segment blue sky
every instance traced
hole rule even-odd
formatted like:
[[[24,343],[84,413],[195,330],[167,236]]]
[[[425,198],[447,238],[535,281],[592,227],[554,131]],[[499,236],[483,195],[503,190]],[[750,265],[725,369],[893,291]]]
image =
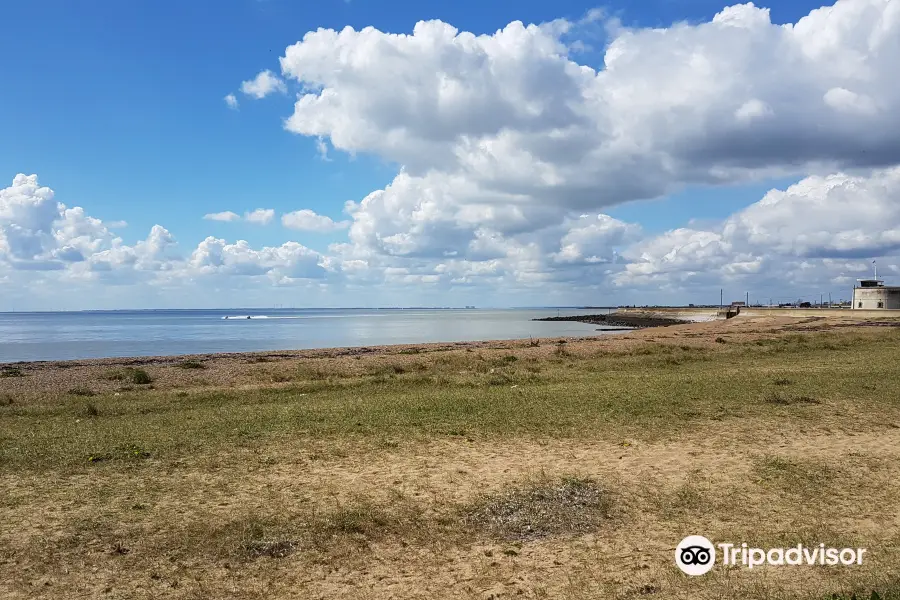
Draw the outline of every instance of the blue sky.
[[[297,236],[272,228],[211,224],[200,219],[205,214],[222,210],[241,212],[264,206],[287,210],[306,207],[339,219],[344,200],[357,200],[390,182],[397,168],[376,158],[335,153],[331,164],[318,159],[314,140],[283,132],[279,123],[290,112],[290,98],[271,98],[230,112],[220,98],[263,68],[278,69],[277,59],[287,46],[315,28],[373,27],[392,32],[410,32],[418,20],[440,19],[474,33],[491,33],[515,19],[532,24],[566,17],[576,20],[598,5],[589,2],[420,2],[328,0],[314,3],[280,0],[85,2],[35,0],[10,3],[5,12],[8,23],[41,23],[39,44],[33,27],[10,27],[0,39],[0,69],[5,81],[17,81],[0,97],[0,124],[8,142],[0,146],[0,172],[9,180],[16,172],[37,173],[55,189],[64,190],[68,204],[89,205],[93,215],[108,221],[125,220],[130,226],[123,236],[131,242],[165,217],[166,227],[179,239],[201,238],[208,234],[232,237],[237,233],[252,243],[279,243]],[[664,26],[680,20],[705,21],[722,8],[723,2],[658,0],[643,3],[618,2],[599,5],[625,22],[643,26]],[[765,184],[728,194],[701,192],[697,195],[710,217],[722,217],[758,198]],[[643,215],[654,230],[687,222],[681,201],[659,205],[665,217],[636,206],[618,211],[633,218]],[[793,20],[818,5],[813,2],[784,2],[773,7],[773,20]],[[309,245],[320,246],[331,237],[310,236]],[[98,178],[106,182],[102,192],[97,189]]]
[[[345,201],[359,202],[369,193],[389,185],[403,166],[403,153],[364,144],[350,152],[335,147],[331,130],[321,137],[329,142],[328,161],[317,153],[317,136],[287,132],[283,125],[303,84],[280,70],[279,57],[310,30],[374,27],[385,33],[411,33],[417,21],[439,19],[464,32],[491,35],[516,19],[528,24],[563,19],[576,24],[594,8],[603,11],[595,26],[576,27],[564,37],[566,44],[577,38],[594,49],[570,54],[573,62],[601,70],[607,45],[618,36],[622,26],[638,32],[686,21],[690,27],[708,22],[729,4],[704,0],[587,3],[568,0],[553,2],[423,2],[356,0],[328,0],[312,3],[277,0],[85,2],[35,0],[6,3],[4,14],[8,25],[0,39],[0,75],[5,83],[0,99],[0,173],[7,186],[17,173],[34,174],[68,207],[79,206],[103,223],[127,222],[127,227],[112,228],[129,246],[145,239],[152,226],[160,224],[176,239],[185,256],[207,235],[233,242],[245,239],[251,248],[276,247],[292,240],[324,256],[332,244],[347,241],[347,229],[325,232],[289,230],[277,223],[281,214],[305,208],[338,221],[349,218],[343,211]],[[640,228],[644,238],[687,226],[714,225],[759,201],[770,188],[785,189],[808,175],[837,172],[844,167],[841,156],[812,164],[808,157],[787,157],[782,169],[774,158],[762,168],[733,161],[727,165],[755,170],[747,176],[727,175],[718,187],[701,184],[713,175],[674,180],[636,199],[628,194],[592,205],[573,202],[569,215],[600,212]],[[240,85],[267,68],[287,80],[288,92],[256,100],[240,93]],[[794,23],[823,4],[819,2],[777,2],[770,5],[771,23]],[[257,208],[275,209],[273,225],[203,220],[204,215],[228,210],[240,214]],[[235,93],[240,109],[232,111],[222,99],[226,94]],[[16,293],[26,294],[27,278],[15,276]],[[843,272],[822,274],[825,280],[848,276]],[[618,253],[633,240],[614,244]]]

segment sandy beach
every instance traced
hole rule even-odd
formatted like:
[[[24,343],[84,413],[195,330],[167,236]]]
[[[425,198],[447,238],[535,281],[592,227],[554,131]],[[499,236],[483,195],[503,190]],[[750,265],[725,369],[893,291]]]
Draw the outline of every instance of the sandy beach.
[[[61,392],[74,387],[85,387],[99,393],[115,391],[122,383],[102,378],[102,374],[118,367],[140,367],[152,372],[154,389],[178,389],[185,386],[228,387],[259,384],[259,369],[270,371],[274,378],[301,362],[352,366],[361,357],[413,362],[421,355],[478,350],[493,353],[516,349],[527,349],[529,355],[539,359],[553,355],[559,342],[564,342],[571,351],[586,353],[598,350],[621,352],[645,341],[664,342],[679,340],[692,346],[715,348],[715,338],[722,332],[735,341],[749,341],[772,333],[790,331],[815,331],[880,326],[895,327],[895,322],[864,321],[848,318],[823,318],[759,317],[734,319],[729,321],[699,320],[689,324],[681,317],[667,321],[653,318],[645,320],[646,328],[620,332],[613,335],[440,343],[407,344],[284,351],[222,353],[51,361],[0,363],[0,371],[23,374],[28,377],[0,376],[0,392],[31,394],[47,391]],[[200,363],[203,369],[184,368],[185,364]],[[633,326],[641,321],[633,319],[627,323]],[[576,320],[581,318],[564,317],[559,320]],[[605,325],[609,321],[596,321]],[[679,326],[653,326],[662,324]]]
[[[530,356],[542,359],[553,355],[559,342],[565,342],[572,351],[587,352],[602,349],[613,352],[625,350],[644,341],[662,341],[683,338],[692,345],[704,346],[715,342],[711,337],[723,328],[737,340],[746,340],[762,334],[758,329],[760,323],[768,330],[775,331],[785,327],[810,328],[797,325],[797,319],[783,317],[778,319],[758,319],[726,322],[708,321],[695,323],[689,328],[650,327],[601,336],[563,337],[442,343],[432,343],[259,352],[246,352],[49,361],[0,363],[0,371],[25,375],[0,377],[0,394],[5,392],[29,395],[47,392],[62,392],[74,388],[85,388],[99,393],[114,392],[123,386],[121,381],[105,379],[103,374],[120,367],[139,367],[151,373],[153,389],[178,389],[197,386],[215,388],[266,384],[258,377],[261,370],[278,380],[279,374],[289,371],[298,363],[305,363],[354,366],[361,356],[377,361],[389,358],[394,361],[413,362],[430,353],[463,352],[476,350],[494,353],[514,349],[527,349]],[[845,327],[855,325],[854,320],[829,321],[828,327]],[[183,368],[184,364],[201,363],[202,369]],[[573,320],[566,316],[559,320]]]

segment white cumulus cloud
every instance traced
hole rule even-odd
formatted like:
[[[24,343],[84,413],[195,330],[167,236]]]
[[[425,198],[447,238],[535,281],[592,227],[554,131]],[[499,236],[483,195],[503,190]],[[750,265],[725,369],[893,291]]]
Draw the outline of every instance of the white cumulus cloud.
[[[888,265],[895,264],[900,253],[900,167],[891,167],[864,176],[841,173],[828,176],[810,176],[784,190],[771,190],[759,201],[727,218],[720,226],[708,229],[677,229],[640,242],[628,248],[625,255],[629,262],[624,270],[615,276],[615,282],[623,286],[656,284],[718,282],[740,279],[757,286],[764,285],[787,287],[798,281],[825,283],[832,279],[850,282],[861,273],[865,274],[872,257],[889,257]]]
[[[191,270],[206,275],[211,274],[249,276],[268,276],[276,281],[299,279],[312,279],[324,277],[326,271],[322,264],[323,260],[319,254],[295,242],[288,242],[279,247],[265,247],[259,250],[252,249],[246,241],[240,240],[233,244],[213,237],[207,237],[192,253],[188,261]]]
[[[244,218],[247,222],[263,225],[271,223],[275,215],[274,209],[263,209],[259,208],[251,212],[245,213]]]
[[[347,228],[349,225],[349,221],[335,221],[329,217],[323,215],[319,215],[313,211],[308,209],[304,209],[284,214],[281,219],[283,225],[288,228],[302,231],[319,232],[330,232]]]
[[[203,219],[208,220],[226,222],[230,222],[237,221],[241,219],[240,215],[231,211],[222,211],[224,212],[210,213],[204,215]]]
[[[243,93],[257,99],[261,99],[270,94],[275,92],[282,93],[286,92],[286,86],[284,82],[270,70],[264,70],[257,75],[254,79],[242,82],[240,89]]]
[[[566,40],[576,24],[563,21],[529,26],[516,21],[490,35],[474,35],[439,21],[418,22],[411,34],[395,34],[371,28],[318,29],[287,48],[280,62],[282,74],[304,88],[284,126],[291,132],[327,141],[336,151],[371,153],[404,166],[393,182],[355,205],[348,237],[358,252],[397,257],[466,255],[481,228],[515,237],[559,227],[577,216],[630,200],[656,197],[692,185],[730,185],[758,179],[832,169],[880,167],[900,162],[900,87],[892,84],[894,66],[900,58],[900,11],[889,0],[840,0],[789,25],[772,24],[768,9],[746,4],[726,7],[707,23],[678,23],[666,28],[614,28],[600,68],[578,63]],[[568,242],[555,251],[557,262],[604,260]]]

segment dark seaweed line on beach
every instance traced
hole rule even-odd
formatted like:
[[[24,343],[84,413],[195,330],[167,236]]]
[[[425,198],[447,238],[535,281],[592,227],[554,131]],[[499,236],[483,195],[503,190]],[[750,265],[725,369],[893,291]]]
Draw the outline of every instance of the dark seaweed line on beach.
[[[689,323],[679,319],[650,316],[626,315],[582,315],[580,316],[565,316],[538,318],[532,319],[532,321],[565,321],[580,322],[597,325],[635,329],[651,327],[661,327]]]

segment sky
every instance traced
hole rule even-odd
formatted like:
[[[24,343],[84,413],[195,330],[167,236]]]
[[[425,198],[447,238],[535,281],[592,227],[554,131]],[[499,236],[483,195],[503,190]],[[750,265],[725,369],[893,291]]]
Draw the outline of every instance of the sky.
[[[855,279],[871,275],[874,265],[889,284],[900,284],[900,92],[894,72],[900,58],[900,4],[895,0],[737,4],[704,0],[423,2],[391,0],[194,0],[114,1],[22,0],[5,3],[0,55],[0,310],[70,310],[124,308],[292,306],[489,306],[719,303],[719,296],[763,302],[849,298]]]

